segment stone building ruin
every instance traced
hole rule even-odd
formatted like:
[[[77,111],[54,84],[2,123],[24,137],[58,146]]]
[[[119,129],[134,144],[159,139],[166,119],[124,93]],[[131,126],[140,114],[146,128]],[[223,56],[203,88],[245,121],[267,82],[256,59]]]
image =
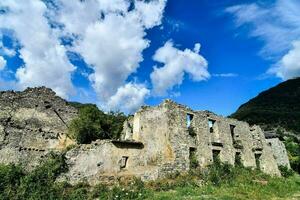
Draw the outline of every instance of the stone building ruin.
[[[164,177],[168,174],[178,172],[184,172],[194,167],[198,166],[203,168],[217,161],[226,162],[233,165],[240,164],[246,167],[259,168],[265,173],[273,175],[280,175],[278,165],[284,165],[289,167],[289,163],[284,145],[277,137],[267,138],[259,126],[250,126],[245,122],[219,116],[209,111],[195,111],[185,106],[176,103],[170,100],[166,100],[159,105],[154,107],[144,106],[125,121],[122,135],[119,140],[98,140],[88,144],[77,145],[66,153],[66,161],[69,167],[69,171],[61,176],[59,180],[66,180],[73,184],[84,181],[94,184],[104,181],[112,181],[120,177],[139,177],[143,180],[153,180]],[[66,136],[68,122],[77,116],[77,110],[55,95],[51,90],[44,88],[35,88],[16,93],[4,92],[0,93],[0,163],[8,163],[13,162],[31,166],[46,156],[47,152],[55,150],[59,151],[75,143]]]
[[[0,163],[17,163],[22,165],[29,169],[31,169],[38,165],[40,160],[45,158],[50,151],[60,151],[64,149],[69,145],[75,143],[66,136],[68,123],[77,115],[78,111],[64,100],[59,97],[57,97],[53,91],[44,87],[38,88],[28,88],[22,92],[8,91],[0,92]]]
[[[276,160],[278,166],[285,166],[289,169],[291,169],[288,156],[287,151],[284,144],[279,138],[277,134],[273,131],[266,131],[264,132],[267,144],[271,147],[273,154],[273,155]]]

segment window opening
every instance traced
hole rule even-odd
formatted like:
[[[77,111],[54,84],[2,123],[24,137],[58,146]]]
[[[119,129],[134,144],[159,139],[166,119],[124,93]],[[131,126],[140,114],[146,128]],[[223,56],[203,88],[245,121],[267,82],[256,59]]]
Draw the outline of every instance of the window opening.
[[[259,169],[260,169],[260,161],[261,155],[262,154],[259,153],[255,154],[256,167]]]
[[[191,121],[192,122],[194,116],[192,115],[194,114],[187,113],[186,118],[186,124],[188,129],[191,125]]]
[[[234,142],[235,138],[235,126],[234,125],[230,125],[230,128],[231,136]]]
[[[213,133],[214,132],[215,120],[213,120],[209,119],[208,122],[210,133]]]
[[[213,160],[214,164],[219,164],[220,162],[220,150],[214,150],[212,151],[213,155]]]
[[[189,150],[189,156],[190,164],[190,168],[197,168],[199,164],[197,158],[197,154],[196,156],[197,149],[193,147],[190,147]]]
[[[120,168],[122,168],[122,169],[127,167],[128,156],[122,156],[120,164]]]
[[[235,157],[235,165],[237,166],[241,166],[242,165],[241,158],[241,153],[240,152],[236,152]]]

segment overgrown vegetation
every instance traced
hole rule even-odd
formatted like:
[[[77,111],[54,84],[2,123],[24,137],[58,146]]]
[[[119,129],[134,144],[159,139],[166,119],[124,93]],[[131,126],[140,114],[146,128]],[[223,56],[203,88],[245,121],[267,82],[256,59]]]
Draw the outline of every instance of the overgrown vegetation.
[[[284,136],[284,140],[283,141],[287,150],[289,159],[291,166],[296,172],[300,173],[300,146],[299,142],[295,137],[291,136]]]
[[[69,127],[69,134],[72,138],[76,139],[77,142],[81,144],[86,144],[98,139],[114,139],[119,138],[123,127],[123,124],[127,117],[123,113],[117,112],[104,113],[103,111],[99,110],[97,106],[93,104],[89,104],[71,103],[75,107],[79,108],[79,116],[72,121]]]
[[[60,196],[63,191],[58,186],[55,182],[56,178],[63,172],[67,171],[67,167],[64,161],[64,157],[61,155],[50,154],[49,158],[50,159],[41,164],[42,165],[29,173],[26,173],[20,166],[12,165],[0,165],[0,199],[6,200],[15,199],[56,199]]]
[[[294,171],[291,169],[290,169],[286,166],[279,166],[279,169],[282,176],[286,178],[290,177],[294,175]]]
[[[240,167],[234,167],[227,164],[217,163],[205,169],[194,169],[184,174],[176,173],[170,174],[167,178],[145,183],[138,179],[124,179],[118,183],[108,186],[102,184],[92,187],[85,183],[81,183],[77,185],[73,186],[65,182],[56,182],[57,177],[63,172],[68,169],[64,161],[64,156],[52,154],[47,161],[43,163],[40,167],[29,173],[24,171],[20,166],[10,165],[0,165],[0,200],[43,199],[80,200],[105,199],[109,200],[154,199],[255,199],[265,199],[298,197],[300,189],[300,177],[296,174],[287,178],[271,177],[259,171]]]

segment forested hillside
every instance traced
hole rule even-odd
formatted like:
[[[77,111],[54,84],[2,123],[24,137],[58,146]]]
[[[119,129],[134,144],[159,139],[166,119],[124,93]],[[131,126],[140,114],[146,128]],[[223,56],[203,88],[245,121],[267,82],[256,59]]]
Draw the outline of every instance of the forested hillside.
[[[242,105],[231,117],[246,121],[251,124],[255,124],[264,125],[271,127],[276,127],[280,126],[288,130],[300,135],[300,78],[296,78],[284,82],[272,88],[261,93],[256,97],[252,99],[248,102]]]

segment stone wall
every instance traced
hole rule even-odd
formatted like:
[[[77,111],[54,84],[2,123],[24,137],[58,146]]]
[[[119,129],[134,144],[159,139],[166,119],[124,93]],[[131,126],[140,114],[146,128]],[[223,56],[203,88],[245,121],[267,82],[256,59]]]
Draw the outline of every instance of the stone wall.
[[[77,114],[77,110],[71,106],[69,106],[67,102],[59,97],[57,97],[53,91],[44,87],[38,88],[29,88],[22,92],[6,91],[0,93],[0,163],[19,163],[30,169],[38,164],[40,159],[42,159],[46,156],[48,152],[53,151],[60,150],[73,143],[66,135],[67,131],[67,125]]]
[[[290,165],[288,157],[287,151],[282,141],[279,140],[279,138],[275,137],[271,138],[267,138],[266,140],[268,145],[271,147],[273,155],[276,160],[278,166],[285,166],[289,168],[289,169],[291,168]]]
[[[144,106],[125,122],[123,132],[120,140],[96,140],[92,144],[76,145],[66,153],[67,163],[69,167],[69,171],[61,176],[58,180],[66,180],[73,184],[85,181],[94,184],[105,181],[113,181],[125,177],[139,177],[143,180],[154,180],[165,176],[170,173],[187,171],[196,165],[203,168],[219,160],[234,165],[239,163],[247,167],[254,168],[258,167],[267,174],[280,175],[277,165],[283,163],[288,164],[285,148],[278,140],[266,140],[263,132],[259,126],[251,126],[247,123],[220,116],[208,111],[194,111],[187,107],[167,100],[155,107]],[[42,87],[28,89],[22,92],[15,92],[9,91],[0,93],[0,163],[20,163],[29,170],[36,166],[50,151],[61,151],[75,142],[69,139],[66,135],[69,122],[77,116],[77,109],[71,106],[64,100],[56,96],[52,90]],[[272,143],[271,147],[268,142]]]
[[[124,124],[123,134],[120,141],[98,141],[90,145],[82,145],[68,152],[67,155],[70,171],[61,178],[74,183],[84,180],[92,184],[95,184],[100,181],[111,181],[122,177],[135,176],[139,177],[143,180],[152,180],[163,177],[170,173],[187,171],[192,167],[191,162],[191,153],[195,157],[200,167],[205,167],[213,163],[216,159],[213,154],[218,152],[218,156],[221,162],[226,162],[233,165],[237,164],[237,155],[239,155],[241,164],[245,166],[254,168],[258,167],[266,173],[274,175],[280,175],[276,161],[274,158],[271,147],[267,143],[263,132],[258,125],[250,127],[248,123],[222,117],[207,111],[194,111],[189,108],[166,99],[161,105],[153,107],[143,107],[126,121]],[[125,157],[127,161],[126,167],[122,168],[120,164]]]

